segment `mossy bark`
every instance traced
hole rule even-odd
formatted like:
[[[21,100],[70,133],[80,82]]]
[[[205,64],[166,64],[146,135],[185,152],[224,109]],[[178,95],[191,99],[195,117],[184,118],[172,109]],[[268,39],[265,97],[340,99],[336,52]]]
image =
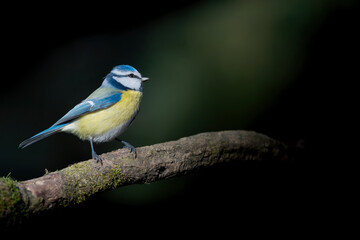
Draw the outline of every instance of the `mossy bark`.
[[[0,180],[0,226],[5,225],[12,225],[21,221],[28,216],[28,213],[26,204],[23,200],[19,189],[17,186],[17,182],[9,177],[2,177]]]
[[[201,168],[205,168],[229,162],[238,161],[265,163],[283,162],[289,160],[288,150],[285,145],[262,134],[248,131],[223,131],[203,133],[173,141],[137,148],[137,159],[126,149],[120,149],[102,155],[103,165],[91,160],[80,162],[58,171],[50,173],[38,178],[16,183],[10,179],[4,178],[0,180],[0,219],[13,223],[22,217],[59,206],[67,206],[80,203],[96,193],[110,190],[117,187],[137,183],[147,183],[159,180],[184,175],[196,171]]]

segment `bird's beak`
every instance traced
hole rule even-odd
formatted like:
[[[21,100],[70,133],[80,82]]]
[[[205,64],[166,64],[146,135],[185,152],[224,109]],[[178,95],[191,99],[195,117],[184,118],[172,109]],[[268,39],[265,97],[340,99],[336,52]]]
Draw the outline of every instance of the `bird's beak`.
[[[141,78],[142,82],[144,82],[150,79],[147,77],[143,77]]]

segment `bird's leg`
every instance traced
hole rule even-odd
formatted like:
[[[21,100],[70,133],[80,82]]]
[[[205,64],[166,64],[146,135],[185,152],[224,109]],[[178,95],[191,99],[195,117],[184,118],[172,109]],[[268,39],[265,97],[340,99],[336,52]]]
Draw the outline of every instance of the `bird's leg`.
[[[97,155],[95,151],[93,146],[93,142],[92,138],[89,139],[90,143],[92,152],[92,158],[96,160],[96,161],[101,163],[102,165],[102,161],[99,155]]]
[[[124,148],[127,148],[131,150],[129,151],[134,153],[134,157],[136,158],[137,157],[136,148],[130,144],[124,141],[119,139],[120,138],[116,138],[117,141],[119,141],[124,144]]]

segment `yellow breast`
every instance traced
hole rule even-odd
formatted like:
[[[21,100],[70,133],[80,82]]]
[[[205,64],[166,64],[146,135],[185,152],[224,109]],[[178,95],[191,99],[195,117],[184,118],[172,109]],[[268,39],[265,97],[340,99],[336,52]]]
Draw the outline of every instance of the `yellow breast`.
[[[99,110],[85,115],[79,118],[76,122],[72,132],[77,135],[80,139],[87,139],[90,137],[94,137],[102,135],[115,128],[122,124],[126,123],[132,119],[138,110],[142,94],[140,91],[127,90],[122,92],[121,100],[115,104],[105,109]]]

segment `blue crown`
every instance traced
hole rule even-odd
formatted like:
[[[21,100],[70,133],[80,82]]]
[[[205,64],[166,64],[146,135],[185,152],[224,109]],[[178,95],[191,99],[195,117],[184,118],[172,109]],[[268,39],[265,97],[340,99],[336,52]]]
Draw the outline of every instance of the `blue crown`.
[[[129,65],[120,65],[116,66],[112,69],[114,70],[125,71],[138,72],[136,69]]]

